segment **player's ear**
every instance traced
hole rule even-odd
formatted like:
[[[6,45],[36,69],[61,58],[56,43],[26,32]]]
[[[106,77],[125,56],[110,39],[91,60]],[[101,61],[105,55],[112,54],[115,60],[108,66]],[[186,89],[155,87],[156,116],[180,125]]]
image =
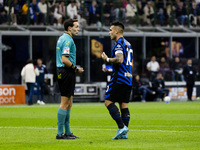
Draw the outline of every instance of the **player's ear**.
[[[70,25],[68,28],[68,31],[70,31],[72,27]]]
[[[117,28],[116,30],[116,34],[121,32],[120,28]]]

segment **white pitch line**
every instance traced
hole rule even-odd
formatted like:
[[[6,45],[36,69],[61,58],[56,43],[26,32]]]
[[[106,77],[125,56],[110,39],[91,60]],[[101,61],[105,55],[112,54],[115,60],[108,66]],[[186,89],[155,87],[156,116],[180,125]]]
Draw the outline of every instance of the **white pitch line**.
[[[3,105],[1,106],[0,104],[0,109],[3,108],[36,108],[49,107],[58,107],[59,109],[59,104],[55,105],[57,104],[43,105],[39,105],[35,104],[30,106],[23,104],[25,105]]]
[[[129,125],[129,127],[140,127],[144,128],[153,127],[169,127],[170,125],[169,126],[165,125]],[[200,125],[178,125],[174,126],[173,124],[173,128],[186,127],[191,127],[200,128]],[[89,127],[92,128],[90,127],[95,128],[100,128],[103,126],[85,126],[85,127]],[[105,126],[110,128],[114,128],[117,126]],[[74,126],[77,128],[82,128],[83,126]]]
[[[0,129],[31,129],[46,130],[44,129],[51,130],[57,130],[57,128],[49,128],[33,127],[0,127]],[[162,130],[136,130],[130,129],[129,131],[145,132],[169,132],[173,133],[176,132],[174,133],[179,132],[200,132],[200,131],[178,131]],[[71,129],[80,130],[84,130],[99,131],[103,130],[110,131],[114,131],[117,129],[103,129],[87,128],[81,128],[83,129],[79,128],[73,128]]]
[[[23,104],[21,105],[0,105],[0,109],[3,108],[34,108],[49,107],[55,107],[59,108],[60,103],[59,105],[59,103],[54,103],[52,104],[41,105],[35,104],[30,106],[30,105]],[[102,103],[73,103],[73,107],[81,106],[85,105],[83,106],[104,106],[104,104]]]

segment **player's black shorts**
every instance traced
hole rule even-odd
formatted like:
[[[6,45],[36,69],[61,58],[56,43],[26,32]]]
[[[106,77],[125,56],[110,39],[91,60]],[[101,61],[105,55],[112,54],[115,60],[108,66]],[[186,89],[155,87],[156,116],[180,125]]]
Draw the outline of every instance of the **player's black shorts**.
[[[113,102],[124,103],[129,103],[130,95],[132,87],[128,85],[124,84],[114,83],[115,82],[111,82],[109,83],[108,83],[106,92],[105,96],[105,100],[109,100]]]
[[[57,68],[57,77],[60,90],[61,94],[61,96],[65,96],[67,97],[74,96],[75,82],[75,73],[73,69],[65,67],[60,67],[62,68]]]

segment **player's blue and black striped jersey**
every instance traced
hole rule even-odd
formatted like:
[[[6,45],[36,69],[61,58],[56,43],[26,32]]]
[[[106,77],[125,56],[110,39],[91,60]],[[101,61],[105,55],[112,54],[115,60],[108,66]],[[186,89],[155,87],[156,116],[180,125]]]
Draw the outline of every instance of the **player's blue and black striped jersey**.
[[[126,84],[132,86],[132,68],[133,54],[133,50],[131,48],[131,44],[123,37],[121,37],[114,43],[112,51],[112,58],[115,58],[117,54],[123,54],[123,63],[119,64],[113,64],[113,71],[111,79],[111,82],[116,82],[122,84]]]
[[[62,56],[66,56],[70,60],[73,65],[76,65],[76,47],[74,42],[71,36],[65,33],[61,36],[60,36],[57,42],[56,51],[56,66],[59,67],[65,67],[65,64],[62,63]]]

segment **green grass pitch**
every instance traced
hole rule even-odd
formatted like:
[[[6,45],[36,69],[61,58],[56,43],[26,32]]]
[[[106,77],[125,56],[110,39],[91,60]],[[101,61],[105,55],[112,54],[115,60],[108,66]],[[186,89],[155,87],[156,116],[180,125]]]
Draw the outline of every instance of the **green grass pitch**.
[[[74,103],[72,108],[71,117],[71,129],[74,134],[81,137],[80,139],[70,140],[56,140],[55,138],[57,131],[57,111],[60,104],[49,104],[42,106],[37,105],[29,106],[24,105],[16,106],[0,106],[0,150],[63,150],[61,149],[70,150],[99,150],[103,149],[107,150],[112,149],[114,150],[119,149],[138,149],[161,150],[200,150],[200,104],[199,100],[194,102],[172,102],[169,104],[165,104],[164,102],[130,103],[129,107],[131,114],[131,118],[129,128],[130,130],[128,134],[129,138],[128,140],[112,140],[112,138],[116,133],[117,127],[115,123],[111,118],[103,103]]]

